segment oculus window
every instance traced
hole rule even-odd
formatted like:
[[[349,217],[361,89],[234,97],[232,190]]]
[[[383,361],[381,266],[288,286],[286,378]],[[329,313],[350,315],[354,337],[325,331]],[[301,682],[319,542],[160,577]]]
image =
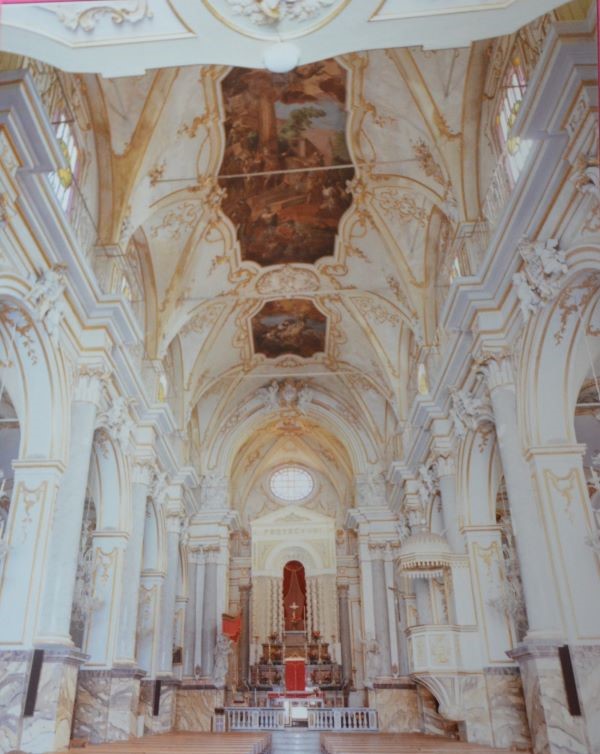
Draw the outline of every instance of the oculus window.
[[[278,499],[290,503],[302,501],[309,497],[314,488],[314,480],[311,474],[300,466],[294,465],[287,465],[275,471],[271,476],[269,482],[270,492]]]

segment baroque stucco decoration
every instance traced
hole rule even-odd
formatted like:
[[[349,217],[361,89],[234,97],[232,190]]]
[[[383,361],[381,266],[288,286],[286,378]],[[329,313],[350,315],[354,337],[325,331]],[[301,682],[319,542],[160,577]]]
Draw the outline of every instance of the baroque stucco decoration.
[[[536,312],[543,304],[550,301],[558,295],[568,268],[564,253],[560,250],[556,239],[532,242],[525,238],[519,245],[519,252],[525,263],[523,270],[515,273],[513,277],[513,284],[524,320],[528,321],[531,314]]]
[[[204,0],[206,7],[229,28],[256,38],[263,38],[283,39],[307,34],[328,24],[348,4],[349,0]]]

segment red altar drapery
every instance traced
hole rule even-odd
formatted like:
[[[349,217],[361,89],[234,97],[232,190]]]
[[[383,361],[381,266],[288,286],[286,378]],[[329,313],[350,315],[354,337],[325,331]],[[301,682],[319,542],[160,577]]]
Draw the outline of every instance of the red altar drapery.
[[[242,627],[241,614],[235,616],[231,616],[227,614],[222,614],[222,632],[230,638],[233,642],[237,642],[240,636]]]
[[[305,691],[305,663],[304,659],[285,659],[285,682],[286,692],[290,692]]]
[[[290,561],[284,566],[283,579],[283,593],[285,628],[286,631],[301,631],[305,630],[306,605],[306,583],[304,566],[298,561]]]

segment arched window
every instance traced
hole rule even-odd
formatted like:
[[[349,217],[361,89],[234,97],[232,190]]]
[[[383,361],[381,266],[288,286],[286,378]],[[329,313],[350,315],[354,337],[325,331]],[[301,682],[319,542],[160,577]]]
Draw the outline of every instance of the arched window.
[[[518,54],[514,54],[506,70],[499,95],[495,122],[501,151],[505,156],[506,164],[512,183],[516,182],[525,163],[532,143],[527,140],[522,140],[517,136],[512,135],[512,129],[516,120],[527,86],[527,80],[521,58]]]
[[[60,111],[53,118],[55,133],[67,164],[67,168],[62,168],[50,174],[50,181],[53,189],[64,211],[68,212],[72,203],[72,196],[76,184],[80,177],[82,164],[81,153],[71,119],[66,111]]]

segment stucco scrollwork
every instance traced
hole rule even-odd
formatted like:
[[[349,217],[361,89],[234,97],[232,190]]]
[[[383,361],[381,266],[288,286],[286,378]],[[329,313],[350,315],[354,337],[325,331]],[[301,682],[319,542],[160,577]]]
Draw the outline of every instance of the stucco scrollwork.
[[[53,13],[61,24],[67,29],[74,32],[80,29],[89,33],[93,32],[98,24],[102,19],[107,18],[115,25],[120,25],[124,23],[136,24],[146,19],[151,19],[153,15],[149,7],[149,0],[121,0],[121,2],[109,3],[91,6],[83,10],[79,8],[73,8],[62,4],[58,6],[44,7],[43,10]]]

